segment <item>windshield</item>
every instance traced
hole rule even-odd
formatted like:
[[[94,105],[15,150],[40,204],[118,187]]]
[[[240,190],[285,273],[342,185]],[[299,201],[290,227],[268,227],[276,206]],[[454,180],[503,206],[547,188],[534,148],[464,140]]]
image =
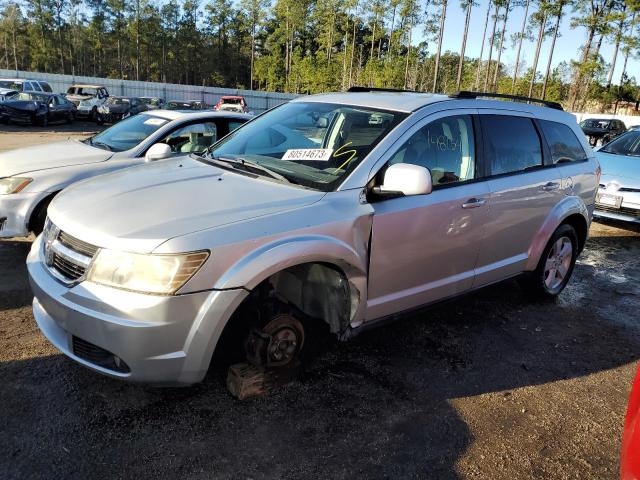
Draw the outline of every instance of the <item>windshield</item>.
[[[581,122],[580,125],[581,127],[592,128],[598,128],[605,129],[609,127],[609,121],[607,120],[588,119]]]
[[[640,131],[630,131],[618,137],[600,149],[601,152],[629,156],[640,156]]]
[[[48,96],[40,94],[34,93],[26,93],[22,92],[12,97],[12,100],[21,101],[41,101],[45,102],[48,100]]]
[[[226,137],[209,153],[209,157],[215,159],[219,157],[238,161],[245,160],[267,168],[283,176],[291,182],[319,190],[328,191],[334,189],[367,155],[384,136],[407,115],[402,113],[343,105],[314,102],[291,102],[283,105],[254,120]]]
[[[89,139],[85,142],[100,148],[105,148],[117,152],[131,149],[168,122],[166,119],[150,115],[143,114],[130,117],[118,123]]]
[[[13,81],[1,80],[0,81],[0,88],[5,88],[15,90],[21,90],[21,83],[17,83]]]
[[[241,99],[239,98],[222,98],[222,103],[229,104],[239,104],[241,103]]]
[[[157,98],[147,98],[143,97],[139,99],[146,105],[159,106],[160,102],[161,101]]]

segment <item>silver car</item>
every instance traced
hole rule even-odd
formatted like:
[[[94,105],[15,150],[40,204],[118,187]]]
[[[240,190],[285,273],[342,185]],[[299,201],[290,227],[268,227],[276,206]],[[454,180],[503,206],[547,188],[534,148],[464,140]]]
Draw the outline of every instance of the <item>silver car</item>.
[[[209,112],[205,113],[192,113],[161,110],[153,110],[130,118],[84,141],[72,140],[20,149],[0,154],[0,238],[24,236],[31,232],[40,233],[43,229],[48,204],[57,193],[74,182],[104,173],[144,163],[145,159],[156,159],[196,152],[201,152],[216,141],[248,120],[252,116],[243,114]]]
[[[456,97],[403,92],[359,91],[302,97],[259,116],[216,144],[206,157],[191,155],[148,164],[75,184],[52,201],[46,229],[33,244],[27,263],[34,295],[33,311],[40,329],[59,350],[85,366],[112,377],[156,384],[191,384],[202,380],[216,352],[243,353],[256,364],[274,368],[297,361],[314,332],[325,330],[344,340],[403,311],[453,297],[521,274],[528,289],[546,298],[562,292],[588,236],[598,181],[599,167],[573,116],[553,108],[475,98],[469,94]]]
[[[602,171],[602,176],[596,198],[596,208],[594,213],[596,216],[631,222],[640,223],[640,130],[636,130],[625,133],[604,146],[595,153],[601,165]]]

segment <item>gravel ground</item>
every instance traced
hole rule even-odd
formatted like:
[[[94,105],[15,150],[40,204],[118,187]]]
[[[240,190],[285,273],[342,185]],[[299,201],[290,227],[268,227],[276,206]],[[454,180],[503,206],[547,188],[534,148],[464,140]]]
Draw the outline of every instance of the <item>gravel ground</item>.
[[[0,479],[102,478],[351,478],[616,479],[621,428],[629,389],[640,353],[640,229],[612,223],[593,223],[590,240],[567,289],[556,303],[528,303],[515,281],[506,282],[440,306],[408,315],[398,322],[367,333],[331,348],[310,364],[299,379],[266,397],[240,402],[232,398],[215,374],[198,386],[180,389],[157,389],[111,380],[89,371],[60,355],[38,331],[30,310],[31,299],[24,263],[30,244],[27,240],[0,241],[0,433]],[[0,133],[0,149],[6,137]]]
[[[0,152],[30,146],[64,140],[68,138],[75,139],[83,139],[105,128],[94,123],[82,121],[77,121],[70,125],[65,124],[59,125],[50,125],[46,127],[13,124],[9,125],[0,124]]]

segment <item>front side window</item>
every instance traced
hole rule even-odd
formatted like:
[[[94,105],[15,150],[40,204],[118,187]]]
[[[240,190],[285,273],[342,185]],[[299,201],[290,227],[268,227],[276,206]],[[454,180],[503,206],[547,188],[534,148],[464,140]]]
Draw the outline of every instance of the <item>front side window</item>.
[[[487,149],[486,153],[489,161],[490,175],[498,175],[525,171],[542,165],[543,161],[541,147],[540,138],[531,119],[524,117],[505,115],[481,115],[482,128],[486,143]]]
[[[630,131],[618,137],[600,149],[600,152],[602,152],[619,155],[638,157],[640,156],[640,131]]]
[[[586,154],[579,141],[571,129],[566,125],[552,121],[540,120],[539,122],[550,149],[553,163],[560,163],[577,161],[581,161],[587,158]]]
[[[119,122],[107,129],[86,141],[89,144],[112,151],[123,151],[131,149],[168,122],[167,119],[149,115],[136,115]]]
[[[291,102],[278,107],[233,132],[209,153],[209,158],[251,162],[258,165],[256,172],[261,168],[272,170],[292,183],[323,191],[333,190],[406,115],[404,113],[338,104],[314,102]]]
[[[435,120],[419,130],[394,154],[389,163],[408,163],[425,167],[430,170],[434,187],[440,185],[466,181],[475,179],[475,155],[473,125],[471,115],[458,115]]]
[[[211,122],[206,122],[202,123],[197,123],[185,126],[167,136],[162,142],[168,144],[171,148],[173,152],[180,153],[197,153],[204,152],[210,146],[217,141],[217,128],[215,123]]]

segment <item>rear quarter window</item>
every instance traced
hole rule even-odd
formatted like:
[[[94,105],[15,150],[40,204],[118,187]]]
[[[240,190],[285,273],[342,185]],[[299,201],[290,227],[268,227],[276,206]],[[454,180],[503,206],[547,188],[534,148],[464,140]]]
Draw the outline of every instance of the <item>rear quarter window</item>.
[[[489,175],[495,175],[522,172],[530,168],[541,166],[543,161],[540,138],[531,119],[524,117],[505,115],[481,115],[482,130],[485,138],[486,152],[489,163]]]
[[[580,142],[570,127],[566,125],[556,122],[544,120],[540,120],[539,123],[549,147],[553,164],[578,161],[586,160],[587,156]]]

